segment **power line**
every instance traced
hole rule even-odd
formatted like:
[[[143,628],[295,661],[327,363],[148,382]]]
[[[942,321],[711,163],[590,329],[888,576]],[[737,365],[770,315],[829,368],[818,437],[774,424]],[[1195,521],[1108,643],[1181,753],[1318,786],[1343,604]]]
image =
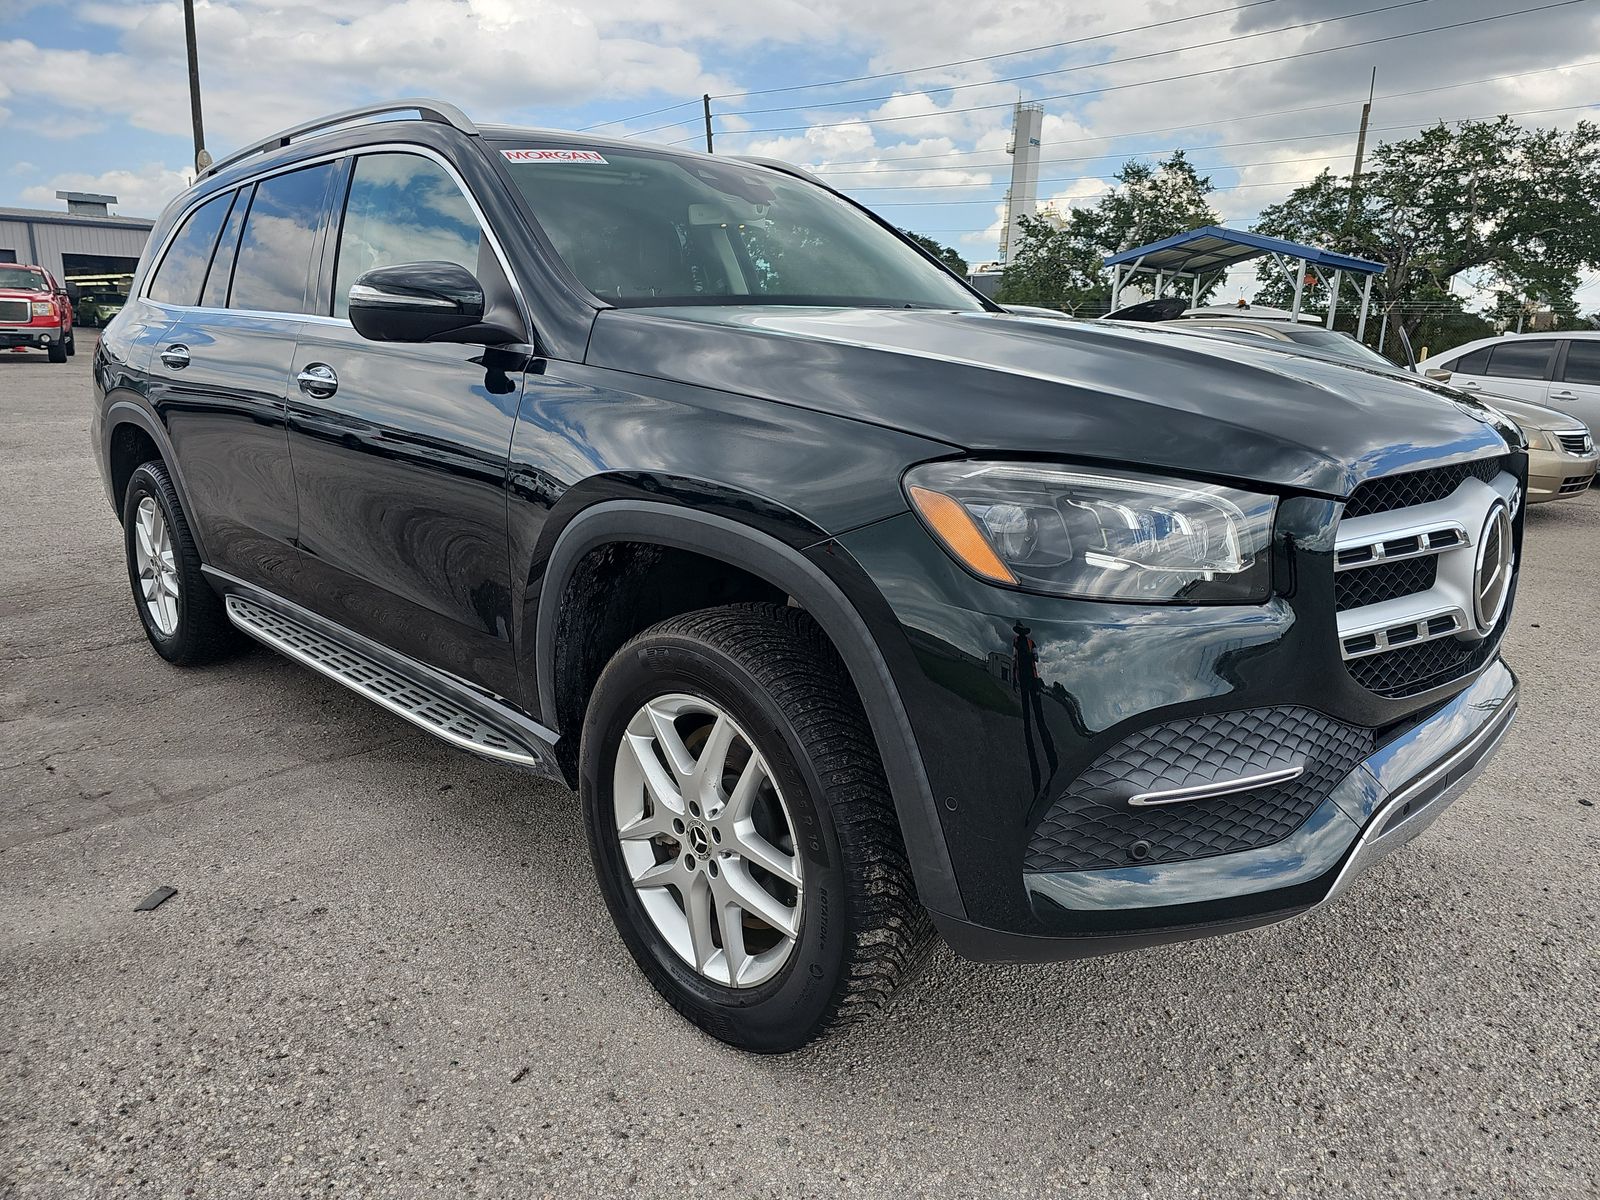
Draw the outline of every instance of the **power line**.
[[[1344,156],[1344,151],[1340,150],[1308,158],[1267,160],[1247,163],[1193,165],[1194,171],[1205,171],[1240,170],[1253,167],[1277,165],[1295,165],[1312,162],[1327,161]],[[936,205],[992,205],[1000,202],[992,196],[968,200],[952,200],[862,201],[875,208],[882,207]],[[1054,184],[1097,179],[1097,174],[1038,179],[1039,184]],[[846,189],[851,195],[857,190],[869,189]],[[1001,185],[997,183],[984,186],[997,187]],[[1283,182],[1303,183],[1309,180]],[[1266,184],[1252,184],[1248,186],[1263,186]]]
[[[637,120],[675,110],[696,103],[696,101],[690,100],[676,103],[626,117],[613,119],[582,127],[581,132],[587,132],[602,128],[609,125],[623,124],[629,121]],[[680,121],[673,124],[680,125],[687,122]],[[672,126],[661,126],[660,128],[669,128]]]
[[[1329,47],[1147,80],[1030,98],[1026,103],[1039,103],[1099,95],[1162,83],[1208,77],[1254,67],[1299,60],[1446,31],[1476,26],[1501,20],[1591,2],[1591,0],[1553,0],[1548,3],[1527,8]],[[932,112],[782,127],[761,127],[729,132],[724,136],[746,136],[761,133],[795,132],[860,125],[878,125],[894,122],[1012,108],[1011,102],[941,109]]]
[[[1246,3],[1103,33],[1011,51],[975,57],[938,64],[829,81],[716,95],[711,99],[723,99],[785,93],[800,90],[816,89],[924,73],[1004,58],[1021,56],[1104,40],[1130,33],[1147,31],[1227,13],[1237,13],[1278,0],[1251,0]]]
[[[1340,101],[1324,104],[1214,119],[1208,122],[1134,131],[1124,131],[1073,139],[1059,139],[1043,142],[1042,147],[1072,145],[1207,128],[1224,123],[1327,110],[1332,108],[1353,107],[1356,101]],[[1564,70],[1573,70],[1600,65],[1600,59],[1506,74],[1432,87],[1377,95],[1374,100],[1402,98]],[[951,151],[925,155],[901,155],[859,160],[839,160],[828,163],[826,169],[835,174],[834,168],[858,164],[930,161],[955,157],[964,158],[982,154],[1004,154],[1000,149],[989,150]],[[1005,160],[994,164],[972,165],[969,169],[990,169],[1008,165]],[[978,186],[965,185],[926,185],[928,186]],[[898,185],[911,187],[920,185]]]
[[[953,92],[1124,64],[1169,55],[1218,47],[1286,32],[1321,26],[1344,20],[1416,6],[1434,0],[1399,0],[1388,5],[1264,30],[1260,30],[1205,42],[1049,70],[976,82],[920,89],[925,92]],[[775,112],[788,112],[803,108],[836,108],[895,99],[906,94],[902,92],[854,99],[722,112],[720,116],[747,116]]]
[[[921,74],[971,64],[1027,55],[1105,40],[1114,37],[1180,24],[1218,15],[1237,13],[1279,0],[1250,0],[1245,4],[1227,6],[1181,17],[1106,32],[1090,36],[954,61],[875,74],[773,88],[748,90],[712,95],[709,99],[716,100],[777,94],[834,87],[857,83]],[[617,118],[586,127],[584,132],[668,112],[695,103],[690,100],[621,118]],[[660,126],[656,129],[669,128],[673,126]]]
[[[1600,106],[1600,100],[1573,105],[1512,112],[1480,114],[1446,118],[1432,118],[1422,121],[1371,128],[1375,133],[1415,128],[1434,123],[1492,119],[1500,116],[1515,117],[1581,110]],[[1197,147],[1204,150],[1274,144],[1341,137],[1347,136],[1345,132],[1336,130],[1309,134],[1226,143],[1216,143]],[[1097,161],[1117,157],[1137,157],[1151,151],[1129,151],[1110,154],[1099,154],[1070,157],[1044,158],[1037,161],[1041,164]],[[819,167],[813,172],[820,175],[860,174],[873,175],[927,171],[927,167],[842,171],[829,167]],[[1005,164],[982,164],[955,168],[973,170],[992,169]],[[842,184],[841,188],[848,189],[852,185]]]
[[[875,210],[884,207],[922,207],[926,205],[999,205],[1002,201],[992,198],[975,200],[951,200],[883,202],[874,202],[867,206]],[[1284,186],[1291,187],[1314,182],[1314,179],[1261,181],[1213,187],[1206,193],[1257,187]],[[1096,199],[1110,194],[1115,189],[1109,188],[1103,191],[1073,197],[1069,199]]]

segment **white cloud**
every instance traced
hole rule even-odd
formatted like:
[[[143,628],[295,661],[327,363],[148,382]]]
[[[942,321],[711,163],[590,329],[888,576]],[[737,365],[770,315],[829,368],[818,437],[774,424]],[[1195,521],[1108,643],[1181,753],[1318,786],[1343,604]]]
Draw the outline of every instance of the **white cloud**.
[[[119,214],[152,217],[158,214],[172,198],[189,185],[192,176],[157,163],[150,163],[136,170],[116,169],[96,174],[78,172],[55,175],[47,184],[25,188],[21,194],[25,202],[57,208],[56,190],[67,190],[118,196],[116,210]]]

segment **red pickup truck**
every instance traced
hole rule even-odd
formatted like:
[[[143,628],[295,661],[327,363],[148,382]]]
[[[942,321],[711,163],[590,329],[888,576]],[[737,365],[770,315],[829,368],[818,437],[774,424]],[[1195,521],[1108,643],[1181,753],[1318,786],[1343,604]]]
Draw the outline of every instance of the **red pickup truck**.
[[[72,303],[66,288],[46,269],[36,265],[0,264],[0,348],[31,348],[45,350],[52,363],[64,363],[75,351]]]

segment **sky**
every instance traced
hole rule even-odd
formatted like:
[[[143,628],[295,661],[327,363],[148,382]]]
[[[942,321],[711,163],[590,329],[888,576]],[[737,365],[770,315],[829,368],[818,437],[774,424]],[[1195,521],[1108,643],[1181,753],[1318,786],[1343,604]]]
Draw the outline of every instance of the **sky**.
[[[196,0],[207,147],[216,155],[304,119],[375,100],[421,94],[451,100],[476,118],[701,146],[700,95],[711,93],[717,152],[765,155],[804,164],[898,224],[950,244],[973,263],[996,257],[1012,107],[1019,98],[1045,106],[1040,198],[1069,206],[1102,194],[1122,161],[1184,149],[1220,189],[1210,199],[1227,223],[1242,225],[1325,166],[1347,173],[1372,69],[1377,71],[1370,141],[1409,136],[1426,122],[1509,113],[1530,124],[1565,128],[1600,116],[1600,0],[984,0],[586,0],[581,4],[531,0]],[[116,194],[119,214],[153,216],[190,180],[192,153],[181,6],[174,0],[0,0],[0,205],[59,208],[58,188]],[[1583,311],[1600,310],[1600,272],[1578,294]]]

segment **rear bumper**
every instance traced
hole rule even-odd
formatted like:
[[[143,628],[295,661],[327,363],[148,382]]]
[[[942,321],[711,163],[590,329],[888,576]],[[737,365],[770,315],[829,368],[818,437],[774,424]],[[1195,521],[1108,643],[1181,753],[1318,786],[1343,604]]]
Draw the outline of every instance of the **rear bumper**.
[[[941,934],[960,955],[982,961],[1052,961],[1089,957],[1254,928],[1296,916],[1336,899],[1376,862],[1422,833],[1475,779],[1503,741],[1517,710],[1517,683],[1510,669],[1496,660],[1465,691],[1358,765],[1290,839],[1265,848],[1154,868],[1142,867],[1028,876],[1028,885],[1039,924],[1063,926],[1061,935],[1007,931],[933,913]],[[1099,933],[1079,932],[1085,921],[1099,918],[1122,927]]]

